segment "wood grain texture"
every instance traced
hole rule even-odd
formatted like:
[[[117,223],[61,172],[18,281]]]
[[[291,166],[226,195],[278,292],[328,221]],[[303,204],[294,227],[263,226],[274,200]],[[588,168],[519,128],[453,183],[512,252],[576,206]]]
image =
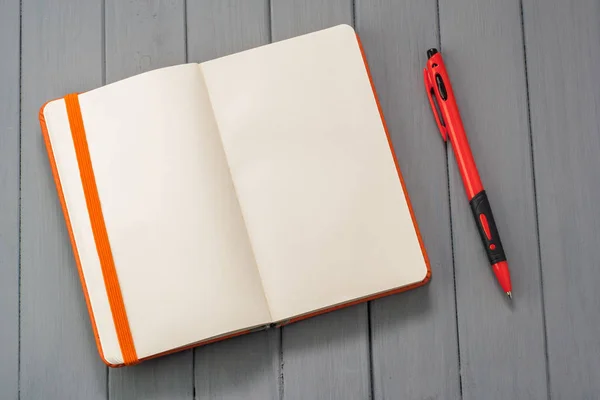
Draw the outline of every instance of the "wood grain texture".
[[[269,0],[194,0],[187,3],[188,54],[190,62],[202,62],[259,46],[268,43],[270,38],[269,27]]]
[[[368,327],[367,304],[361,304],[353,307],[292,324],[282,328],[282,392],[284,400],[305,399],[367,399],[370,395]],[[277,41],[343,23],[353,25],[353,5],[351,0],[278,0],[271,3],[271,13],[272,40]]]
[[[18,398],[19,298],[19,179],[20,169],[19,108],[20,40],[20,2],[16,0],[1,0],[0,5],[0,53],[2,57],[0,64],[0,146],[0,322],[0,387],[0,397],[11,400]]]
[[[391,0],[368,1],[360,0],[356,3],[356,21],[398,160],[432,266],[432,281],[426,286],[416,290],[371,302],[371,325],[374,399],[459,399],[459,380],[455,306],[447,175],[445,147],[434,121],[422,82],[422,70],[426,61],[426,49],[438,46],[436,0],[413,0],[400,2]]]
[[[201,400],[207,399],[218,400],[242,400],[251,399],[272,400],[279,399],[279,373],[280,361],[279,350],[280,332],[277,328],[262,332],[258,332],[197,348],[195,355],[195,377],[196,399]]]
[[[193,374],[192,353],[191,350],[178,353],[143,362],[138,365],[113,370],[109,369],[109,400],[126,400],[141,399],[148,400],[193,399]]]
[[[21,235],[21,374],[21,399],[106,399],[107,370],[98,355],[62,211],[60,207],[38,121],[38,111],[44,102],[71,92],[84,91],[98,86],[102,83],[101,34],[102,1],[73,2],[69,0],[22,0],[22,98]]]
[[[283,354],[282,365],[282,392],[284,400],[301,399],[329,399],[364,400],[370,397],[368,321],[366,304],[360,304],[291,324],[282,328],[282,350]]]
[[[353,4],[352,0],[272,0],[271,5],[271,19],[272,37],[273,41],[277,41],[300,35],[340,24],[346,24],[353,25],[354,16],[353,11]]]
[[[545,398],[547,393],[544,335],[531,155],[523,47],[519,1],[479,0],[476,4],[468,0],[440,0],[441,47],[474,156],[491,204],[511,271],[514,298],[511,302],[500,288],[490,267],[478,234],[453,153],[449,153],[451,201],[463,399]]]
[[[552,399],[597,399],[600,392],[600,274],[598,255],[600,243],[600,214],[597,209],[600,196],[600,82],[597,74],[600,63],[600,2],[593,0],[567,2],[560,0],[524,0],[523,4],[533,146],[534,153],[543,283],[547,329],[550,394]]]
[[[138,0],[132,1],[106,0],[105,8],[106,84],[140,73],[159,68],[186,62],[185,25],[185,5],[183,0],[154,1]],[[109,370],[109,398],[126,400],[135,399],[193,399],[193,355],[192,350],[159,359],[149,361],[134,367]]]
[[[186,62],[185,25],[185,5],[184,0],[151,1],[143,0],[120,1],[116,0],[106,0],[105,9],[106,82],[110,83],[127,77],[154,69],[169,66]]]
[[[197,399],[277,399],[279,391],[279,361],[280,343],[279,334],[272,331],[263,331],[216,343],[208,346],[195,349],[195,391]],[[188,45],[187,49],[190,62],[202,62],[269,43],[269,7],[268,0],[201,0],[188,2],[187,9]]]

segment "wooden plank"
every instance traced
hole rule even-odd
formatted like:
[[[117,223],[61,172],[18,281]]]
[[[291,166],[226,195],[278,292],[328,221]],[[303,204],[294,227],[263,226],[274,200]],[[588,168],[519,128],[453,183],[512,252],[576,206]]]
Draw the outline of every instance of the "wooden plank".
[[[465,193],[454,155],[449,153],[451,201],[463,399],[545,398],[547,392],[543,321],[530,141],[528,131],[527,98],[519,1],[480,0],[476,4],[468,0],[440,0],[441,45],[474,156],[491,204],[511,270],[514,298],[511,302],[497,284],[482,246]]]
[[[192,352],[186,351],[147,361],[135,366],[113,370],[109,370],[109,399],[113,400],[148,399],[194,399],[193,392],[193,375]]]
[[[239,400],[254,399],[279,399],[279,389],[278,382],[280,361],[279,352],[280,333],[278,329],[271,329],[265,332],[259,332],[246,335],[202,347],[196,349],[195,360],[195,383],[197,399]]]
[[[600,27],[597,20],[600,15],[600,2],[593,0],[570,2],[555,0],[523,0],[523,10],[530,102],[532,137],[538,212],[544,298],[546,315],[550,394],[552,399],[596,399],[600,390],[600,275],[598,249],[600,242],[600,214],[597,209],[600,196],[600,128],[599,121],[600,83],[597,72],[600,61]]]
[[[370,397],[368,326],[367,308],[365,304],[361,304],[295,323],[282,328],[282,398],[286,400],[297,399],[329,399],[362,400]]]
[[[270,38],[269,27],[269,0],[195,0],[187,3],[188,54],[190,62],[201,62],[231,54],[268,43]]]
[[[354,17],[352,0],[274,0],[271,5],[272,39],[276,41],[285,39],[318,30],[341,24],[346,24],[353,25],[353,21]]]
[[[106,84],[137,74],[158,68],[179,64],[186,62],[185,0],[173,0],[158,2],[151,2],[144,0],[134,0],[125,2],[117,0],[106,0],[105,9]]]
[[[4,60],[0,63],[0,85],[2,92],[0,99],[0,263],[0,318],[1,323],[0,332],[0,386],[3,399],[18,399],[18,378],[19,318],[19,177],[20,171],[19,108],[20,40],[20,2],[16,0],[0,1],[0,52]]]
[[[186,62],[185,27],[185,9],[184,0],[175,0],[164,2],[150,2],[143,0],[128,1],[106,0],[105,13],[106,84],[134,75],[154,69]],[[146,362],[133,367],[109,370],[109,399],[193,399],[193,355],[191,350],[170,356]]]
[[[22,399],[106,399],[107,370],[98,355],[73,255],[39,127],[38,111],[44,102],[71,92],[88,90],[102,84],[102,52],[101,1],[73,2],[69,0],[22,0],[22,108],[21,225],[21,335],[20,392]]]
[[[364,399],[370,397],[368,326],[368,317],[366,303],[353,307],[292,324],[282,328],[282,397],[287,400],[312,398],[355,399]],[[351,0],[279,0],[271,4],[272,41],[277,41],[343,23],[353,25],[353,5]]]
[[[438,45],[436,0],[411,0],[401,2],[388,0],[376,2],[356,1],[356,24],[361,38],[407,188],[432,267],[432,279],[427,287],[371,302],[371,328],[374,398],[405,399],[455,399],[460,397],[454,288],[447,175],[445,147],[433,119],[422,81],[422,70],[426,61],[426,49]]]
[[[279,333],[274,330],[242,336],[195,349],[195,391],[197,399],[279,399]],[[187,49],[190,62],[201,62],[269,43],[269,0],[201,0],[188,2],[187,9],[188,45]]]

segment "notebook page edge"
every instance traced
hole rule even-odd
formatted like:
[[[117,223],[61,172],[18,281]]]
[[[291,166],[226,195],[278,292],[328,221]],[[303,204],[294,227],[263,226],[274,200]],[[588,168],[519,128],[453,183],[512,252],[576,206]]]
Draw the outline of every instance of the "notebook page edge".
[[[198,64],[204,66],[212,64],[216,62],[226,60],[230,58],[234,58],[241,55],[258,51],[262,51],[263,49],[268,48],[287,45],[290,42],[292,42],[301,38],[309,38],[312,36],[317,35],[325,31],[334,29],[338,29],[351,30],[355,35],[355,30],[351,25],[344,23],[306,33],[302,35],[296,36],[273,42],[265,44],[227,55],[204,61]]]
[[[398,294],[427,285],[431,279],[431,269],[426,265],[425,272],[423,279],[401,286],[384,290],[357,298],[351,298],[344,301],[319,308],[318,309],[310,310],[297,314],[281,316],[278,320],[275,321],[276,326],[281,326],[296,322],[347,307],[375,300],[381,298]]]

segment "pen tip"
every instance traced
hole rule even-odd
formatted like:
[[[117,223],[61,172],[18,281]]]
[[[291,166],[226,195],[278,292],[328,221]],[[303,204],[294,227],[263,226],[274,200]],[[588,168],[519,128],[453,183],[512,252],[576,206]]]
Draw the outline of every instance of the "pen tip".
[[[512,298],[512,293],[511,291],[507,291],[506,294],[511,300]]]

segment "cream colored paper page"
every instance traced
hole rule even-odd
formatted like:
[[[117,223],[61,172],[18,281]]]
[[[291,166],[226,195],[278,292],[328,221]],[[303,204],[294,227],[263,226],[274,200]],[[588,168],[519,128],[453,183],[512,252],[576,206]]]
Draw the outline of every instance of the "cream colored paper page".
[[[343,25],[205,63],[202,67],[229,164],[273,318],[279,320],[421,281],[426,277],[427,269],[385,134],[354,31],[349,26]]]
[[[153,71],[79,95],[80,103],[100,199],[129,322],[138,356],[142,358],[228,332],[270,322],[269,311],[208,98],[203,78],[196,63]],[[108,361],[117,364],[122,362],[82,188],[64,101],[58,100],[48,104],[44,112],[78,248],[102,347]]]

